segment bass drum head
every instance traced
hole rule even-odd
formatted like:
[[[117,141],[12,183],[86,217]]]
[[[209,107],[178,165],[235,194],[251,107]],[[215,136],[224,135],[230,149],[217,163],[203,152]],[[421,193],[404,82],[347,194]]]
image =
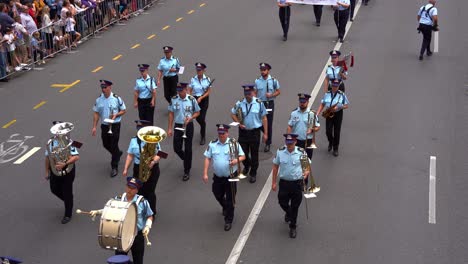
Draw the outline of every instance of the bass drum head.
[[[121,233],[121,247],[123,251],[128,252],[130,249],[137,234],[137,207],[135,203],[130,203],[128,207],[126,215],[122,225],[120,235]]]

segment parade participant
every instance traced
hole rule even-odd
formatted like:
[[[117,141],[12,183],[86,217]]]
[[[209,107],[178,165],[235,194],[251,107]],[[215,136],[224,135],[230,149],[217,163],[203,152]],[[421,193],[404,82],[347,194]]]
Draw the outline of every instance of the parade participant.
[[[263,141],[266,142],[268,137],[268,124],[266,116],[267,114],[265,107],[261,101],[253,95],[255,85],[251,84],[247,84],[242,86],[244,90],[244,99],[237,102],[231,110],[231,116],[234,122],[239,123],[239,142],[247,158],[243,162],[244,167],[242,174],[246,175],[249,173],[250,178],[248,182],[252,183],[256,182],[257,171],[259,163],[258,156],[260,141],[260,133],[263,124],[264,133],[263,136]]]
[[[322,14],[323,10],[323,5],[313,5],[313,8],[316,21],[316,26],[319,27],[320,27]]]
[[[148,165],[151,172],[149,178],[144,181],[141,178],[139,174],[140,170],[140,162],[141,164],[140,155],[142,150],[147,143],[143,141],[136,136],[131,139],[127,152],[127,156],[123,172],[123,176],[126,177],[128,176],[128,169],[133,162],[133,177],[138,179],[142,181],[142,186],[139,190],[138,194],[143,196],[149,202],[151,210],[156,214],[156,195],[155,191],[159,178],[160,174],[160,170],[159,166],[160,156],[157,155],[161,149],[160,144],[156,142],[156,152]],[[146,120],[135,120],[137,132],[141,128],[146,126],[150,126],[152,124]]]
[[[148,72],[149,66],[148,64],[139,64],[138,66],[141,76],[140,78],[136,79],[136,83],[134,89],[134,107],[138,109],[139,117],[140,120],[146,120],[150,122],[150,125],[153,125],[154,121],[154,112],[156,100],[157,91],[156,90],[157,88],[156,83],[153,77],[149,76]]]
[[[340,81],[339,91],[340,90],[344,92],[345,88],[343,80],[347,80],[347,74],[342,66],[339,66],[338,63],[341,52],[337,50],[333,50],[329,52],[331,59],[332,64],[328,66],[326,70],[326,74],[324,84],[324,93],[328,92],[331,88],[331,81],[336,80]]]
[[[71,221],[73,208],[73,184],[75,177],[76,166],[75,164],[79,159],[79,154],[77,150],[77,144],[72,143],[70,136],[70,132],[73,128],[73,124],[66,122],[62,122],[54,121],[51,132],[55,129],[53,137],[48,141],[46,150],[45,151],[45,170],[46,174],[45,179],[50,181],[50,189],[53,194],[61,200],[63,201],[65,209],[64,216],[60,223],[65,224]]]
[[[280,85],[277,79],[273,78],[270,74],[271,66],[267,63],[259,63],[261,76],[255,80],[256,97],[260,99],[263,103],[267,111],[268,131],[267,129],[268,138],[265,145],[264,152],[269,152],[272,139],[273,121],[275,106],[275,98],[281,93],[280,89]]]
[[[173,135],[173,125],[175,130],[174,132],[173,145],[175,153],[183,160],[184,166],[183,182],[189,180],[192,163],[192,142],[194,130],[193,119],[196,119],[200,114],[200,108],[195,98],[187,93],[187,84],[182,84],[177,86],[177,95],[173,97],[169,106],[168,107],[169,113],[167,133],[169,137]]]
[[[196,119],[200,126],[200,135],[201,133],[200,145],[205,145],[206,129],[206,114],[208,109],[209,103],[209,96],[211,92],[211,86],[212,82],[210,78],[205,75],[206,65],[203,63],[198,62],[195,65],[197,73],[191,80],[188,89],[188,93],[196,99],[198,104],[200,108],[200,115]]]
[[[122,116],[126,113],[126,107],[122,98],[112,92],[112,82],[107,80],[100,80],[100,86],[103,93],[96,100],[93,110],[93,121],[92,136],[96,136],[96,132],[99,119],[101,119],[101,137],[104,148],[111,154],[111,177],[117,176],[118,172],[118,166],[120,158],[123,153],[118,146],[120,134],[120,128]]]
[[[298,108],[291,112],[290,118],[288,122],[287,133],[292,133],[298,135],[296,145],[301,148],[305,149],[306,152],[309,159],[312,159],[313,153],[313,148],[308,147],[314,140],[315,132],[319,131],[320,127],[320,123],[317,115],[312,111],[307,109],[308,103],[311,96],[308,94],[302,93],[298,93],[299,100],[299,104]]]
[[[295,238],[297,233],[296,231],[297,225],[297,217],[303,194],[303,182],[309,175],[309,171],[303,171],[301,166],[300,157],[304,153],[304,149],[297,147],[296,142],[297,134],[284,134],[285,140],[285,146],[279,148],[273,161],[272,180],[272,190],[277,191],[278,174],[280,179],[279,181],[278,200],[281,207],[285,213],[285,220],[289,225],[290,230],[289,233],[290,238]]]
[[[137,194],[139,188],[141,188],[142,184],[138,179],[131,177],[127,177],[126,190],[122,195],[114,198],[121,201],[130,202],[134,202],[137,207],[137,227],[138,231],[130,250],[132,251],[133,263],[136,264],[143,264],[144,250],[145,243],[144,236],[148,236],[153,222],[153,213],[147,200],[144,199],[143,196]],[[90,211],[90,216],[94,217],[103,213],[103,209],[99,210],[94,210]],[[116,254],[121,255],[125,255],[129,252],[116,251]]]
[[[338,39],[341,43],[345,42],[343,41],[346,31],[346,25],[348,21],[349,17],[349,14],[350,0],[337,0],[337,4],[338,5],[334,6],[335,11],[334,14],[334,19],[338,32]]]
[[[160,87],[161,78],[163,78],[164,86],[164,97],[169,104],[171,102],[171,98],[177,94],[176,89],[178,82],[178,73],[181,65],[178,58],[172,56],[173,48],[169,46],[164,46],[163,49],[165,56],[161,59],[157,68],[158,69],[157,86]]]
[[[430,56],[434,53],[430,50],[430,46],[432,38],[432,31],[438,31],[438,11],[435,5],[437,0],[428,0],[429,3],[421,7],[419,10],[417,18],[419,23],[418,31],[422,33],[423,37],[422,45],[421,46],[419,60],[423,60],[423,56],[426,51],[427,56]]]
[[[238,162],[243,161],[245,158],[244,152],[238,143],[233,139],[229,138],[228,131],[230,127],[227,125],[221,124],[217,124],[218,138],[210,142],[208,147],[204,154],[205,158],[203,180],[206,184],[208,181],[208,169],[211,163],[213,170],[213,176],[212,191],[216,199],[221,206],[225,222],[224,230],[228,232],[231,228],[234,216],[234,207],[236,198],[237,186],[237,182],[228,180],[237,177],[238,173]],[[231,152],[236,152],[237,157],[234,157],[234,153]]]
[[[283,41],[287,41],[289,26],[291,11],[291,3],[287,3],[286,0],[277,0],[277,5],[279,8],[279,17],[283,31]]]
[[[356,4],[356,0],[350,0],[350,13],[349,18],[351,22],[354,21],[354,13]]]
[[[333,147],[333,154],[336,158],[339,154],[338,149],[340,141],[340,134],[343,117],[343,109],[347,109],[349,102],[347,97],[344,92],[338,90],[339,84],[339,80],[334,80],[332,83],[332,89],[325,94],[322,99],[319,107],[317,111],[318,116],[324,109],[324,114],[323,114],[326,119],[326,133],[329,143],[328,147],[328,151],[331,151]]]

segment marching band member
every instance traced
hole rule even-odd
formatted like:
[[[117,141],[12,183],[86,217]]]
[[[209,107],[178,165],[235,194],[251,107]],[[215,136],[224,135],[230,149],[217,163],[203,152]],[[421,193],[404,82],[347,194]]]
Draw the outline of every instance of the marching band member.
[[[298,135],[296,145],[301,148],[305,149],[306,152],[309,159],[312,159],[313,153],[313,148],[306,148],[312,142],[314,133],[312,132],[317,132],[320,128],[318,116],[311,111],[307,111],[308,102],[311,96],[308,94],[302,93],[298,93],[299,101],[299,107],[292,112],[289,119],[288,123],[287,134],[293,133]],[[315,121],[310,128],[309,120],[315,120]]]
[[[419,24],[418,30],[422,33],[423,37],[422,46],[421,45],[419,60],[423,60],[423,56],[426,51],[427,56],[432,56],[433,52],[430,50],[430,46],[432,37],[432,31],[438,31],[438,11],[435,5],[437,0],[428,0],[429,3],[423,6],[419,9],[417,17]]]
[[[320,27],[321,20],[323,9],[323,5],[315,5],[314,3],[313,8],[314,13],[316,20],[316,26],[319,27]]]
[[[142,184],[138,179],[131,177],[127,177],[126,190],[122,195],[115,198],[116,199],[127,202],[134,202],[137,206],[137,226],[138,232],[131,247],[132,255],[134,264],[143,264],[144,250],[145,242],[143,237],[148,235],[152,226],[153,218],[153,213],[147,200],[144,199],[143,196],[137,194],[139,188],[141,188]],[[99,210],[94,210],[90,211],[90,216],[93,217],[102,214],[103,209]],[[116,254],[123,255],[127,255],[129,252],[116,251]]]
[[[181,65],[178,58],[172,56],[173,47],[168,46],[164,46],[163,49],[165,56],[161,59],[157,68],[158,69],[157,86],[160,87],[160,81],[163,76],[164,88],[164,96],[168,103],[170,103],[172,97],[176,95],[176,89],[178,81],[178,72]]]
[[[289,26],[291,11],[291,3],[287,3],[286,0],[277,0],[277,5],[279,8],[279,17],[283,31],[283,41],[287,41]]]
[[[267,112],[263,103],[253,95],[255,85],[251,84],[247,84],[242,86],[244,90],[244,99],[237,102],[235,106],[231,110],[231,116],[234,122],[239,122],[239,142],[247,158],[243,162],[244,167],[242,174],[247,175],[248,172],[250,177],[249,182],[254,183],[256,182],[257,170],[259,165],[258,156],[260,141],[260,131],[263,125],[264,132],[263,137],[263,141],[266,142],[268,137],[268,124],[266,116]]]
[[[222,124],[217,124],[218,138],[210,142],[208,147],[204,154],[205,158],[203,180],[206,184],[208,181],[208,168],[211,162],[213,170],[213,176],[212,191],[216,199],[219,203],[221,205],[225,222],[224,230],[228,232],[231,228],[234,215],[234,205],[236,197],[237,187],[236,182],[228,182],[229,178],[237,177],[238,173],[238,161],[243,161],[245,157],[244,153],[238,142],[234,142],[236,146],[231,146],[231,139],[228,134],[229,126]],[[238,159],[231,159],[231,147],[236,147],[238,150]]]
[[[147,181],[143,182],[138,194],[143,196],[149,203],[151,209],[156,215],[156,195],[155,191],[159,178],[160,174],[160,170],[159,166],[160,156],[156,155],[156,152],[152,159],[148,165],[151,170],[151,174]],[[123,172],[123,176],[126,177],[128,176],[128,169],[133,162],[133,177],[139,179],[140,159],[140,154],[142,150],[146,143],[136,136],[131,139],[127,152],[127,156]],[[140,128],[151,125],[150,121],[144,120],[135,120],[137,132]],[[161,148],[159,143],[157,143],[156,148],[159,153]]]
[[[197,73],[197,75],[192,78],[189,85],[188,89],[188,93],[194,97],[195,97],[200,108],[200,115],[195,119],[200,125],[200,132],[201,136],[200,145],[205,145],[206,129],[206,122],[205,120],[207,111],[209,104],[209,96],[211,92],[211,79],[205,75],[206,65],[199,62],[195,64]]]
[[[339,57],[341,54],[341,52],[337,50],[333,50],[329,52],[331,59],[332,64],[327,67],[325,80],[324,83],[324,91],[325,93],[331,90],[331,81],[335,80],[339,80],[340,82],[339,90],[343,91],[344,93],[345,89],[345,88],[343,80],[347,80],[347,74],[344,69],[343,67],[338,65]]]
[[[301,155],[304,153],[304,149],[297,147],[296,142],[297,134],[284,134],[285,140],[285,146],[279,148],[273,161],[273,169],[272,190],[277,191],[277,185],[278,173],[280,178],[279,183],[278,200],[281,207],[285,213],[285,220],[289,225],[290,230],[289,233],[290,238],[296,238],[296,227],[298,211],[302,201],[303,191],[303,181],[309,176],[309,171],[302,171],[300,159]]]
[[[96,100],[93,110],[93,121],[92,136],[96,136],[97,125],[100,118],[101,120],[101,137],[104,148],[112,155],[111,164],[111,177],[117,176],[118,172],[118,164],[123,153],[118,147],[120,132],[120,126],[122,117],[126,112],[126,107],[124,102],[121,97],[112,92],[112,82],[107,80],[100,80],[100,86],[103,93]],[[106,122],[105,119],[111,119],[115,122],[111,123]]]
[[[73,206],[73,183],[75,178],[76,164],[75,164],[79,159],[79,153],[73,143],[69,148],[67,155],[66,161],[55,160],[53,152],[58,151],[57,149],[62,147],[58,138],[53,137],[50,140],[45,151],[45,168],[46,174],[45,179],[49,180],[51,192],[57,197],[64,202],[65,211],[63,219],[61,221],[62,225],[71,221]],[[62,122],[53,121],[53,125],[57,124]],[[72,167],[67,174],[67,168]],[[55,173],[60,174],[62,175],[56,175]]]
[[[340,82],[337,80],[333,80],[332,85],[332,89],[325,94],[322,99],[319,107],[317,111],[318,116],[323,110],[327,111],[333,115],[331,117],[327,115],[326,120],[326,133],[329,143],[328,147],[328,151],[331,151],[333,147],[333,154],[336,158],[339,154],[338,149],[340,141],[340,136],[341,126],[343,118],[343,109],[347,109],[349,102],[346,94],[338,89]]]
[[[200,114],[200,108],[195,98],[187,93],[187,84],[181,84],[182,85],[177,86],[177,95],[173,97],[169,106],[168,105],[169,114],[167,135],[170,137],[173,133],[173,124],[175,129],[174,134],[173,143],[174,151],[184,162],[184,172],[183,181],[189,180],[192,161],[192,142],[194,130],[193,119],[196,119]],[[184,143],[184,150],[181,148]]]
[[[266,107],[267,111],[267,115],[268,127],[267,131],[268,136],[264,150],[264,152],[269,152],[272,139],[272,129],[274,112],[275,106],[274,101],[277,96],[281,94],[279,83],[277,79],[273,78],[270,74],[271,66],[267,63],[259,63],[261,76],[255,80],[255,87],[256,97],[260,99]]]
[[[138,109],[139,117],[140,120],[145,120],[149,121],[151,125],[153,125],[155,104],[156,100],[157,88],[156,83],[153,77],[149,76],[148,72],[149,66],[148,64],[139,64],[138,66],[141,74],[141,78],[136,79],[136,84],[134,88],[134,107]]]
[[[343,41],[346,31],[346,25],[349,19],[349,14],[350,0],[337,0],[336,4],[334,7],[335,10],[334,15],[334,19],[338,32],[338,39],[341,43],[345,42]]]

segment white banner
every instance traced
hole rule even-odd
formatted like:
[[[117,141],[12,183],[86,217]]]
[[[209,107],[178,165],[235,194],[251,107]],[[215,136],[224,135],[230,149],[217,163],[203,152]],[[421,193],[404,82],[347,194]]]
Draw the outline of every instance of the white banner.
[[[317,5],[336,5],[337,1],[338,0],[285,0],[285,2],[295,4],[300,4]]]

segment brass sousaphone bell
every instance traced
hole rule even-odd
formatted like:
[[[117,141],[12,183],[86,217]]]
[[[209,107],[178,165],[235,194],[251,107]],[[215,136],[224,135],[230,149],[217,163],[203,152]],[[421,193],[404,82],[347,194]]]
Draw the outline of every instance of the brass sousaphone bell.
[[[146,143],[144,147],[141,150],[140,157],[139,176],[138,178],[143,182],[147,181],[151,175],[151,170],[149,164],[157,152],[156,147],[157,143],[161,142],[167,138],[167,134],[165,130],[159,127],[153,126],[147,126],[138,130],[137,135],[140,140]]]

